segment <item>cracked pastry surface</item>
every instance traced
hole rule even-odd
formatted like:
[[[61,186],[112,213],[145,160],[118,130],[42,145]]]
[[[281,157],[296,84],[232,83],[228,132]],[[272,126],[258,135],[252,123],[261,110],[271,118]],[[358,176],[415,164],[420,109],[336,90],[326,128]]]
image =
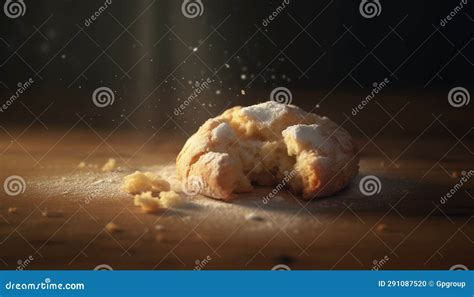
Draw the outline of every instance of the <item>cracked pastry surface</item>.
[[[270,101],[247,107],[238,106],[229,109],[219,116],[208,120],[187,141],[177,158],[177,169],[179,178],[184,181],[190,177],[199,177],[203,180],[201,194],[214,198],[227,200],[232,198],[233,194],[251,191],[255,185],[266,186],[275,186],[281,184],[282,179],[292,176],[286,184],[293,193],[300,195],[307,200],[317,197],[332,195],[346,186],[358,173],[358,158],[355,144],[348,132],[327,118],[312,113],[308,113],[293,105],[286,105]]]

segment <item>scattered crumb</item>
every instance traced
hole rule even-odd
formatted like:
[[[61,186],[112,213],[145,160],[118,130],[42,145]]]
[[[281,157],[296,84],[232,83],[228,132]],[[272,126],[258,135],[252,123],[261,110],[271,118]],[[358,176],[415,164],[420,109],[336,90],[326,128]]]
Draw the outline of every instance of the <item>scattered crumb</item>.
[[[146,213],[157,213],[163,210],[161,206],[160,201],[159,199],[152,196],[152,192],[148,191],[140,194],[135,195],[134,200],[134,205],[137,206],[141,207],[142,210]]]
[[[84,162],[80,162],[77,167],[78,168],[80,168],[81,169],[86,167],[86,163]]]
[[[11,214],[16,214],[18,213],[18,209],[15,207],[10,207],[9,209],[8,207],[8,212]]]
[[[47,209],[46,207],[44,211],[41,211],[41,215],[44,217],[50,217],[48,218],[56,217],[60,217],[62,216],[61,212],[52,212],[47,210]]]
[[[246,95],[245,89],[244,91],[242,88],[241,93],[242,95]]]
[[[116,160],[112,158],[109,158],[108,160],[103,166],[101,170],[104,172],[109,172],[115,170],[116,166]]]
[[[160,232],[155,236],[155,240],[159,242],[161,242],[165,240],[165,234],[164,236],[163,232]]]
[[[146,192],[158,193],[164,191],[170,191],[170,185],[167,181],[163,179],[151,172],[144,172],[136,171],[136,172],[127,176],[123,180],[123,190],[131,194],[138,194]]]
[[[112,222],[108,223],[105,227],[106,231],[110,233],[114,233],[121,232],[122,230],[118,225]]]
[[[158,224],[156,225],[155,226],[155,230],[160,231],[162,231],[166,229],[165,226]]]
[[[160,196],[160,204],[165,208],[172,208],[179,207],[185,204],[186,200],[180,196],[180,195],[173,191],[165,191],[160,193],[159,198]]]
[[[380,233],[384,233],[387,229],[387,225],[385,224],[378,224],[375,229],[376,231],[376,232]]]
[[[252,213],[247,214],[245,217],[245,219],[251,221],[249,220],[256,221],[264,221],[264,218],[263,218],[252,212]]]
[[[456,171],[455,171],[451,173],[451,178],[458,178],[459,177],[459,173]]]

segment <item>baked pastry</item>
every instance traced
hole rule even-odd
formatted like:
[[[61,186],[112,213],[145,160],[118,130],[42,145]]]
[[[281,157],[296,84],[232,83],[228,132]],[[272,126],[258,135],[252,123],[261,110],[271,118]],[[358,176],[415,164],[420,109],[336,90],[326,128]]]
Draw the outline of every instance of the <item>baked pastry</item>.
[[[348,132],[327,118],[312,113],[308,113],[293,105],[287,105],[271,101],[247,107],[234,107],[227,110],[221,115],[206,121],[187,141],[177,158],[177,172],[184,185],[188,179],[198,177],[201,181],[200,193],[213,198],[227,200],[232,198],[232,194],[252,191],[254,185],[273,186],[279,191],[285,187],[307,200],[317,197],[332,195],[346,186],[358,173],[358,158],[355,144]]]

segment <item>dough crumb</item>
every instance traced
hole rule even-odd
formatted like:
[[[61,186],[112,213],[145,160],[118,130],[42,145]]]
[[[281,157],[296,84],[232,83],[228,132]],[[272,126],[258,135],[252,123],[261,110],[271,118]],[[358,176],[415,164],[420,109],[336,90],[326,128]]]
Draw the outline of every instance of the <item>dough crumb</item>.
[[[160,204],[165,208],[174,208],[182,206],[186,203],[186,200],[174,191],[164,191],[160,193]]]
[[[245,217],[246,220],[251,221],[264,221],[264,219],[260,216],[259,216],[256,214],[252,212],[252,213],[247,214]]]
[[[123,180],[123,190],[128,193],[133,194],[140,194],[149,191],[153,193],[157,193],[170,190],[170,185],[167,181],[163,179],[151,172],[144,172],[136,171],[136,172],[127,176]]]
[[[16,214],[18,213],[18,209],[15,207],[12,207],[8,208],[8,213],[12,214]]]
[[[78,168],[80,168],[81,169],[86,167],[86,163],[84,162],[80,162],[77,167]]]
[[[108,160],[103,166],[101,170],[104,172],[109,172],[115,170],[116,166],[116,160],[112,158],[109,158]]]
[[[154,213],[154,214],[158,213],[162,211],[162,209],[159,198],[153,197],[151,191],[148,191],[143,193],[135,195],[134,200],[134,205],[137,206],[141,207],[142,210],[146,213]]]
[[[106,231],[110,233],[117,233],[122,231],[122,229],[116,224],[112,222],[108,223],[105,227]]]

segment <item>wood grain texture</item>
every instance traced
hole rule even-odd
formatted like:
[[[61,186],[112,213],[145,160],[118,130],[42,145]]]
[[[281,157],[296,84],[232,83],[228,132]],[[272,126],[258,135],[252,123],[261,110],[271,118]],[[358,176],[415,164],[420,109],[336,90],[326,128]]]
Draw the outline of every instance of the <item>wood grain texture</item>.
[[[155,136],[116,133],[105,142],[92,131],[76,131],[69,133],[38,130],[26,133],[16,142],[5,136],[0,142],[0,178],[2,182],[10,175],[21,175],[26,181],[25,193],[12,197],[0,191],[0,269],[17,269],[18,263],[31,255],[33,259],[26,269],[92,269],[100,264],[107,264],[116,269],[194,269],[197,265],[207,269],[270,269],[277,264],[286,264],[293,269],[371,269],[375,266],[385,269],[449,269],[454,263],[474,267],[473,250],[474,226],[473,179],[466,184],[443,205],[440,200],[459,180],[461,171],[472,168],[472,154],[458,146],[439,163],[440,157],[447,149],[444,142],[434,138],[424,138],[406,149],[413,139],[400,137],[377,141],[384,149],[383,153],[364,138],[357,140],[361,149],[361,172],[348,189],[332,197],[306,202],[286,192],[278,193],[281,197],[264,204],[262,200],[272,189],[259,187],[254,193],[240,196],[230,204],[198,196],[192,197],[185,207],[155,215],[145,214],[133,204],[132,198],[120,190],[121,177],[135,170],[151,170],[171,175],[174,159],[185,139],[162,133]],[[360,178],[370,174],[380,178],[382,185],[381,193],[370,198],[360,194],[358,182]],[[108,174],[96,169],[76,169],[80,161],[102,166],[110,158],[115,158],[120,166],[118,171]],[[123,231],[110,234],[104,228],[109,221],[117,224]],[[251,212],[263,220],[245,219]],[[11,207],[17,208],[17,214],[9,213]],[[383,154],[396,161],[393,165]],[[165,227],[161,231],[156,229],[157,224]],[[179,183],[173,186],[179,191]]]

